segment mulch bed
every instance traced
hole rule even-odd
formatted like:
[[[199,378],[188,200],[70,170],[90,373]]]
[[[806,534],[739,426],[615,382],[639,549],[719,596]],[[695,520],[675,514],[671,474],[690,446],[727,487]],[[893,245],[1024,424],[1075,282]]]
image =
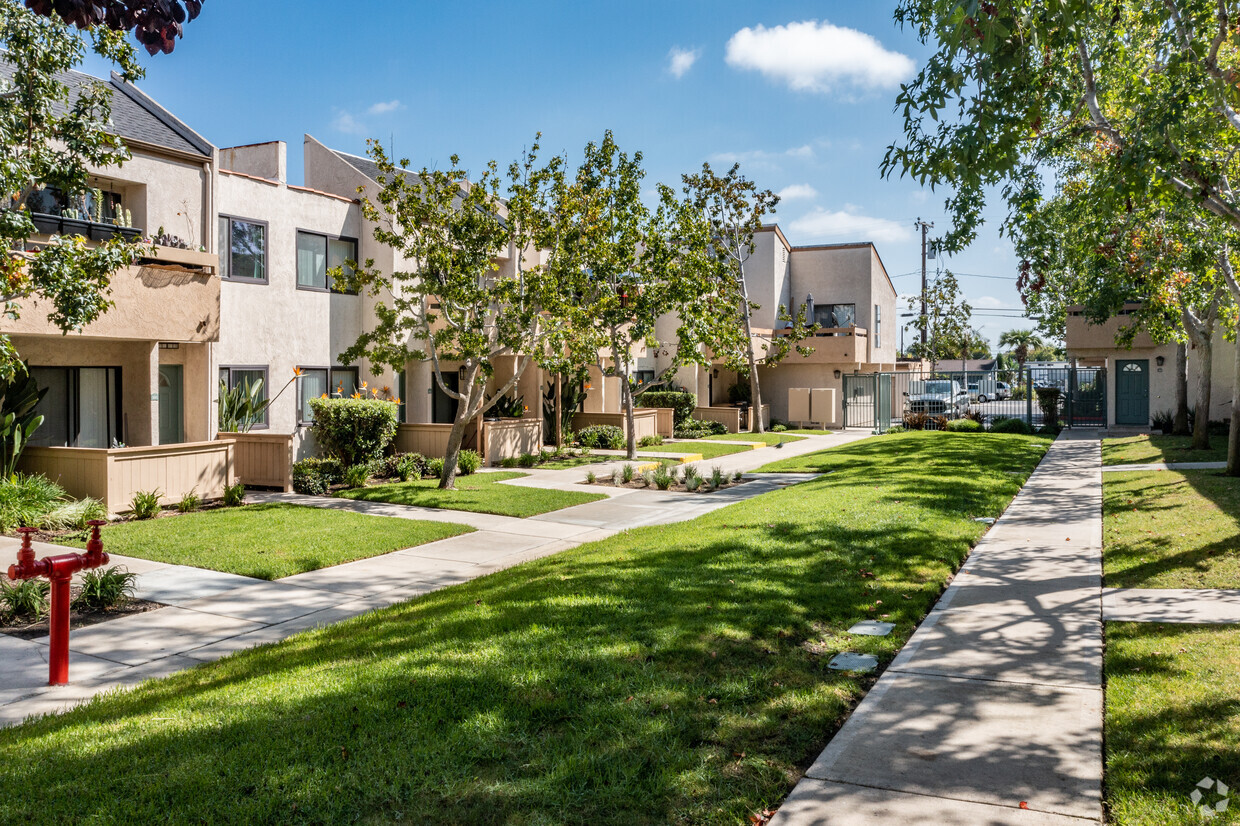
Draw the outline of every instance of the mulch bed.
[[[89,626],[131,615],[143,613],[165,607],[163,604],[137,599],[131,599],[115,607],[108,609],[93,609],[79,610],[70,608],[70,630]],[[50,629],[47,616],[35,621],[22,617],[7,619],[0,618],[0,633],[27,640],[49,635]],[[71,596],[75,598],[81,590],[80,586],[71,586]]]
[[[703,494],[731,488],[748,483],[754,480],[744,478],[739,482],[734,482],[730,478],[717,488],[709,487],[706,479],[695,491],[690,491],[682,481],[674,483],[666,490],[672,492]],[[644,489],[654,491],[659,491],[657,485],[651,484],[647,485],[640,477],[635,477],[632,482],[616,484],[611,476],[605,477],[601,476],[594,482],[584,481],[578,484],[594,486],[619,487],[633,489]]]

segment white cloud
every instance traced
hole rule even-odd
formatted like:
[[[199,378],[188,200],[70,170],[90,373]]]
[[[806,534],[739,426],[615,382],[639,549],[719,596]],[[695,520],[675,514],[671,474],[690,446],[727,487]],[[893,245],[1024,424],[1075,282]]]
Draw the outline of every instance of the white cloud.
[[[812,199],[817,197],[818,193],[811,185],[805,184],[792,184],[779,191],[778,195],[782,201],[802,199]]]
[[[399,100],[392,100],[385,102],[377,102],[371,105],[366,112],[370,115],[381,115],[391,113],[403,107]]]
[[[668,72],[678,79],[683,77],[692,67],[700,56],[700,49],[684,49],[674,46],[669,53]]]
[[[744,28],[735,33],[726,44],[726,61],[735,68],[757,71],[770,79],[786,83],[792,90],[825,93],[851,88],[869,91],[892,89],[912,75],[915,69],[915,63],[906,55],[885,49],[877,39],[857,30],[811,20],[768,28],[762,25]]]
[[[856,241],[871,241],[877,243],[892,243],[908,241],[913,237],[912,229],[903,223],[881,218],[863,215],[848,206],[843,210],[829,211],[820,207],[789,224],[790,234],[797,238],[797,243],[809,243],[815,241],[841,242]]]
[[[1003,308],[1007,306],[1003,301],[991,296],[983,296],[970,301],[974,309]]]
[[[723,152],[712,154],[708,160],[720,164],[728,164],[739,163],[743,165],[749,164],[770,167],[776,166],[779,161],[784,159],[809,160],[814,159],[815,151],[810,144],[800,146],[777,152],[762,150],[753,150],[737,152]]]
[[[368,130],[366,126],[360,122],[350,113],[346,111],[338,110],[336,115],[331,125],[338,131],[354,135],[364,135],[368,134]]]

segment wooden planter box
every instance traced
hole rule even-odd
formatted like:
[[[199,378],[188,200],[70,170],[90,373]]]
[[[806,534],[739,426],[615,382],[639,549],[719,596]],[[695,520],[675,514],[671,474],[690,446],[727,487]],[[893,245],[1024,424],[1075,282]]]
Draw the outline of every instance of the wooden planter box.
[[[234,476],[248,487],[276,488],[286,492],[292,492],[293,435],[259,432],[237,433],[221,432],[217,438],[234,442]]]
[[[624,413],[575,413],[572,422],[573,431],[579,431],[586,427],[596,425],[612,425],[620,428],[627,435],[627,426]],[[634,413],[634,424],[636,441],[640,441],[643,437],[659,435],[658,426],[659,408],[635,408]]]

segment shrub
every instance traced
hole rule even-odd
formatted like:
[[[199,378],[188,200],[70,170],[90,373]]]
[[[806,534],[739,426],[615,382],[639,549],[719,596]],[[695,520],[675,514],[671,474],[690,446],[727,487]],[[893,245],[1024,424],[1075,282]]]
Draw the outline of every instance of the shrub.
[[[1167,410],[1154,413],[1151,418],[1151,426],[1153,430],[1158,430],[1165,434],[1171,434],[1174,423],[1174,417],[1171,411]]]
[[[1032,429],[1028,423],[1022,419],[1012,418],[997,418],[992,421],[990,431],[996,433],[1003,433],[1028,435],[1032,433]]]
[[[517,465],[523,468],[533,468],[538,463],[539,457],[533,454],[522,454],[516,461]]]
[[[55,530],[72,529],[85,529],[89,521],[99,519],[106,519],[108,515],[106,507],[98,500],[90,498],[85,498],[80,500],[64,502],[56,506],[41,519],[42,527]]]
[[[20,526],[38,527],[47,515],[63,502],[66,495],[63,488],[41,475],[17,473],[6,479],[0,480],[0,531],[9,532]]]
[[[659,491],[667,491],[676,480],[675,475],[668,471],[667,467],[661,465],[659,468],[654,471],[653,480]]]
[[[1058,387],[1043,387],[1035,389],[1038,405],[1042,413],[1043,421],[1047,427],[1057,426],[1059,410],[1062,392]]]
[[[613,485],[617,486],[621,486],[624,482],[623,478],[623,474],[620,468],[616,468],[612,474],[612,481]]]
[[[946,424],[946,430],[950,432],[969,433],[981,432],[982,428],[981,424],[972,419],[965,418],[949,420]]]
[[[158,514],[161,508],[160,501],[162,493],[159,489],[148,491],[136,491],[130,505],[133,518],[139,520],[151,518]]]
[[[368,464],[364,463],[347,467],[344,476],[344,483],[349,489],[366,487],[370,474],[370,468]]]
[[[697,399],[695,394],[687,391],[661,390],[648,390],[637,396],[635,400],[637,405],[644,408],[671,408],[673,412],[673,427],[678,427],[691,419],[694,410],[697,405]]]
[[[717,488],[722,486],[726,480],[726,477],[719,466],[714,466],[711,471],[710,481],[713,487]]]
[[[511,469],[519,467],[519,459],[516,457],[505,457],[500,460],[500,468]]]
[[[743,477],[743,472],[739,470],[734,472],[732,479],[733,483],[738,483],[742,481]]]
[[[641,475],[641,481],[645,487],[652,487],[655,483],[655,474],[653,470],[646,470]]]
[[[426,472],[427,476],[438,479],[442,477],[443,472],[444,460],[438,456],[429,460],[428,459]]]
[[[695,492],[702,486],[702,479],[696,475],[692,477],[686,477],[685,482],[686,489],[691,492]]]
[[[578,440],[583,446],[591,448],[622,449],[626,443],[624,433],[619,427],[612,425],[593,425],[582,429],[578,434]]]
[[[886,431],[887,434],[891,434],[902,433],[906,431],[906,428],[901,424],[896,424],[890,426]]]
[[[662,435],[649,435],[641,438],[638,442],[638,447],[648,447],[658,445],[662,445],[664,441]]]
[[[965,419],[975,421],[980,425],[984,425],[984,415],[979,411],[975,410],[971,410],[963,414],[962,418]]]
[[[195,488],[187,493],[186,492],[176,506],[179,513],[188,513],[198,510],[202,504],[202,497],[198,495]]]
[[[726,426],[719,422],[690,419],[689,421],[676,429],[675,434],[676,438],[685,438],[689,439],[702,438],[706,436],[726,434],[727,430]]]
[[[118,566],[114,566],[104,569],[88,570],[82,575],[81,590],[72,603],[73,607],[79,610],[86,609],[110,609],[133,598],[135,594],[134,583],[138,575]]]
[[[540,450],[537,456],[537,461],[539,464],[551,461],[555,458],[555,452],[548,450]],[[571,450],[569,454],[571,456]]]
[[[923,412],[912,412],[904,414],[903,425],[907,430],[944,430],[948,421],[946,415],[933,415]]]
[[[320,398],[309,400],[314,419],[312,429],[321,450],[330,457],[339,459],[344,466],[352,466],[379,459],[392,441],[397,429],[397,403],[378,399],[355,399]]]
[[[306,495],[324,495],[331,485],[341,482],[344,477],[344,468],[337,459],[321,459],[312,457],[296,462],[293,466],[293,487],[296,492]]]
[[[458,470],[463,475],[471,475],[481,468],[482,464],[481,456],[475,451],[470,449],[460,450],[458,457]]]
[[[588,471],[586,474],[586,481],[588,484],[592,484],[596,483],[597,479],[596,473],[592,471]]]
[[[620,468],[622,480],[626,484],[634,480],[635,470],[633,465],[628,463],[626,463]]]
[[[425,457],[418,453],[406,453],[401,455],[396,467],[396,477],[402,482],[406,482],[413,478],[420,478],[426,469],[427,461]]]
[[[425,457],[415,452],[404,453],[396,452],[381,459],[370,463],[371,475],[380,478],[397,478],[403,481],[420,476],[426,461]],[[406,467],[406,474],[402,479],[400,470],[403,463]]]
[[[234,507],[242,505],[244,501],[245,487],[243,482],[238,481],[237,483],[225,487],[223,494],[223,504],[227,507]]]
[[[491,412],[497,416],[507,418],[523,418],[527,408],[524,402],[524,395],[519,396],[514,393],[512,396],[505,396],[494,401],[491,408]]]
[[[701,480],[701,474],[697,467],[693,465],[686,465],[683,470],[683,477],[686,482],[691,479],[696,479]]]
[[[778,433],[784,432],[788,429],[786,425],[780,423],[776,423],[770,428],[771,432]]]
[[[51,582],[41,578],[11,582],[5,577],[0,577],[0,615],[7,617],[18,617],[36,620],[47,613]]]

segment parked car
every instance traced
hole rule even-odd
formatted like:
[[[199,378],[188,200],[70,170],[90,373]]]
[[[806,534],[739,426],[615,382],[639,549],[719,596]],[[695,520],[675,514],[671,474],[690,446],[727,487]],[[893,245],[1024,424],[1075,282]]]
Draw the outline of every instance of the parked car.
[[[1011,398],[1011,388],[1009,384],[998,380],[995,384],[996,391],[994,397],[998,400],[1006,400]]]
[[[971,401],[983,403],[1004,398],[1011,394],[1006,389],[1006,385],[991,378],[984,377],[968,384],[968,390]]]
[[[907,411],[913,413],[925,413],[929,415],[942,415],[961,416],[969,411],[970,403],[969,391],[961,387],[959,383],[953,380],[943,380],[916,381],[910,383],[910,390],[905,393],[907,397]]]

